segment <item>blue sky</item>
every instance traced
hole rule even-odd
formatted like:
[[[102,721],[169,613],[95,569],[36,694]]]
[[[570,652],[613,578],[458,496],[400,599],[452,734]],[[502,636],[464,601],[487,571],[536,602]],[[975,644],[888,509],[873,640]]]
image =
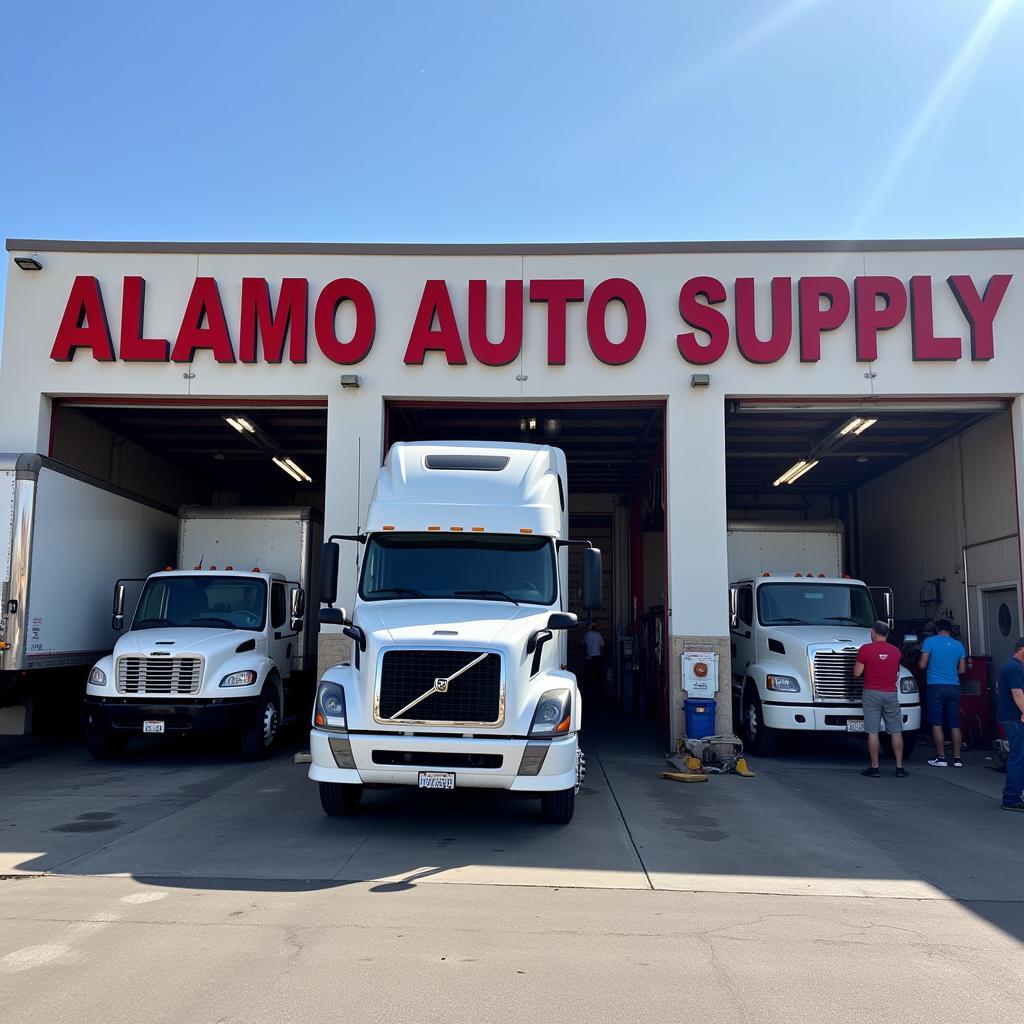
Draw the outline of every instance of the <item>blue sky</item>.
[[[0,37],[5,153],[0,163],[0,232],[9,237],[182,240],[493,241],[806,238],[1024,235],[1024,0],[740,0],[613,3],[589,2],[266,2],[83,3],[6,4]]]

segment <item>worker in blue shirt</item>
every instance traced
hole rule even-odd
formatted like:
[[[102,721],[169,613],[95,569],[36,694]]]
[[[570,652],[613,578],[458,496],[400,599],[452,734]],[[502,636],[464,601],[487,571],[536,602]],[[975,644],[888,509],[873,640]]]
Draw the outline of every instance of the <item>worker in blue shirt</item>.
[[[943,726],[950,730],[953,747],[953,767],[961,768],[962,731],[960,725],[960,687],[959,676],[965,672],[966,652],[962,643],[952,637],[952,623],[947,619],[939,619],[936,623],[937,633],[924,641],[918,667],[927,671],[926,702],[928,718],[937,755],[928,761],[930,766],[947,767]]]
[[[1002,808],[1009,810],[1024,812],[1024,716],[1024,637],[1016,641],[1014,654],[1001,669],[998,676],[997,719],[1003,727],[1009,744],[1005,787],[1002,796]]]

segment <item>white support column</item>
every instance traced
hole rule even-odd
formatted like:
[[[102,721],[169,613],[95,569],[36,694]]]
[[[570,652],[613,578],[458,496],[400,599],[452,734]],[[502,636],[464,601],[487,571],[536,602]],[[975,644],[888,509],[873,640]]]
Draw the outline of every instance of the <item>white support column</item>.
[[[725,468],[725,431],[724,396],[713,392],[687,391],[669,398],[666,433],[666,521],[669,558],[669,588],[670,734],[673,745],[683,734],[683,695],[681,687],[681,654],[687,650],[713,650],[719,654],[719,687],[716,732],[731,733],[731,686],[728,627],[728,569],[726,535],[727,510]]]
[[[329,396],[328,403],[324,533],[325,539],[332,534],[358,534],[365,526],[367,510],[382,457],[383,423],[383,405],[379,394],[360,388],[341,390]],[[338,603],[351,611],[355,595],[358,571],[363,551],[361,546],[352,542],[342,542],[338,592]],[[319,669],[321,673],[329,666],[347,658],[350,644],[338,626],[323,625],[321,629],[319,647]]]

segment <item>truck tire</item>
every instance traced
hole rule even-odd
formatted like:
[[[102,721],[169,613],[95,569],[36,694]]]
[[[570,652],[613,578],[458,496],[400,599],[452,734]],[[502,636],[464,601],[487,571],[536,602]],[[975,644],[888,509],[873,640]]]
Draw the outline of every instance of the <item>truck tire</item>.
[[[353,814],[358,808],[363,794],[363,786],[358,784],[343,784],[320,781],[319,790],[321,805],[325,814],[329,816],[345,816]]]
[[[568,824],[572,819],[574,814],[575,798],[575,787],[565,790],[546,793],[541,796],[541,804],[542,816],[546,822],[554,824]]]
[[[755,755],[764,757],[774,755],[777,747],[777,731],[764,725],[763,710],[760,699],[752,685],[748,690],[743,702],[743,739],[748,750]]]
[[[91,728],[85,731],[85,740],[88,752],[95,759],[100,761],[113,759],[124,753],[130,738],[127,734]]]
[[[276,696],[272,688],[267,686],[261,694],[257,714],[252,724],[242,735],[242,755],[245,760],[254,761],[265,759],[270,753],[280,727],[280,710],[277,706]]]

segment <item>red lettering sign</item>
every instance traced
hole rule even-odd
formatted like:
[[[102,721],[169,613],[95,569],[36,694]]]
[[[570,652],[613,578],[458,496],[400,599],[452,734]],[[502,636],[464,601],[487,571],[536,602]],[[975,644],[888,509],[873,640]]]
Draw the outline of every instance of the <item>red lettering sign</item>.
[[[970,327],[972,361],[991,360],[994,356],[994,319],[1013,275],[993,275],[986,287],[984,297],[980,297],[971,277],[966,275],[953,275],[946,279]]]
[[[913,276],[910,281],[910,305],[912,332],[912,358],[916,361],[956,361],[962,357],[962,339],[958,337],[938,337],[934,335],[932,282],[930,276]]]
[[[905,316],[907,308],[906,290],[899,279],[887,276],[867,276],[856,278],[854,292],[857,361],[874,361],[877,357],[877,331],[891,329],[899,324]],[[882,299],[883,305],[879,308],[877,302],[878,297]]]
[[[632,361],[641,349],[646,335],[646,308],[642,294],[635,284],[623,278],[613,278],[604,281],[595,288],[591,296],[587,311],[587,333],[590,347],[599,360],[610,365],[620,365]],[[620,301],[625,308],[627,324],[625,334],[621,342],[615,343],[609,339],[606,329],[606,318],[607,306],[614,301]]]
[[[683,284],[679,296],[679,311],[682,319],[690,326],[708,334],[708,344],[699,343],[695,333],[691,332],[677,335],[677,346],[685,361],[695,365],[707,365],[715,362],[725,353],[729,339],[729,322],[722,312],[697,300],[703,298],[707,304],[717,304],[725,301],[727,296],[724,285],[714,277],[694,277]]]
[[[427,351],[443,351],[448,365],[466,365],[466,359],[458,326],[446,282],[442,280],[429,280],[425,284],[404,358],[406,365],[422,365]],[[436,318],[439,329],[432,329]]]
[[[352,278],[343,278],[331,281],[321,292],[316,304],[314,319],[314,328],[318,345],[326,357],[338,364],[351,365],[359,362],[366,357],[372,347],[375,337],[375,308],[372,297],[364,284]],[[348,301],[353,303],[355,314],[355,326],[352,337],[346,342],[339,341],[336,332],[336,319],[339,306]]]
[[[235,357],[216,281],[211,277],[196,277],[171,354],[171,360],[175,362],[191,362],[197,350],[206,349],[212,351],[217,363],[235,363]]]
[[[123,279],[122,306],[119,354],[122,361],[142,361],[167,362],[169,355],[169,341],[164,338],[144,338],[144,309],[145,281],[142,277],[132,276]]]
[[[50,354],[51,359],[58,361],[71,361],[77,348],[89,348],[95,360],[103,362],[115,360],[115,356],[103,302],[97,278],[90,276],[78,276],[73,283],[68,299]]]
[[[530,302],[546,302],[548,307],[547,328],[547,365],[564,365],[566,361],[567,307],[568,302],[582,302],[585,295],[585,282],[581,279],[540,279],[530,281],[529,296]]]
[[[798,300],[800,344],[800,358],[802,362],[818,362],[821,356],[821,332],[839,328],[845,321],[849,314],[851,306],[850,290],[845,281],[837,277],[802,277],[798,284]],[[821,308],[821,299],[827,299],[828,306]]]
[[[501,342],[492,343],[487,336],[487,282],[483,280],[470,280],[469,287],[468,338],[471,350],[478,361],[489,366],[502,366],[513,362],[520,354],[523,338],[524,289],[522,280],[509,280],[505,282],[504,333]]]
[[[280,363],[284,355],[286,337],[290,335],[289,360],[293,363],[304,364],[307,360],[307,325],[308,283],[305,278],[286,278],[282,280],[276,312],[272,307],[267,280],[263,278],[242,278],[239,338],[239,358],[242,363],[257,363],[258,338],[262,338],[264,360],[269,363]]]
[[[738,278],[735,286],[736,330],[737,344],[742,356],[751,363],[764,364],[777,362],[788,349],[792,336],[792,283],[789,277],[773,278],[771,283],[772,335],[766,340],[759,339],[756,332],[755,278]]]

